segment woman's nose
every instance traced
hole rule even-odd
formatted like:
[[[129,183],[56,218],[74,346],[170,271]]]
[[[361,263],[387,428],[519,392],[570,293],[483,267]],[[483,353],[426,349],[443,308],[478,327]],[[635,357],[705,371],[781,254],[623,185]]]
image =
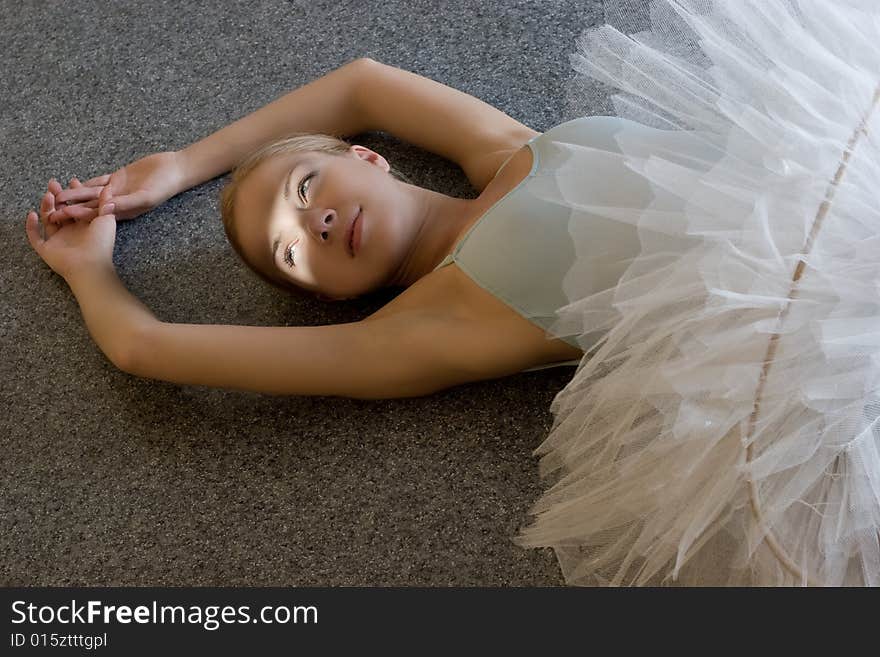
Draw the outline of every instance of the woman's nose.
[[[329,209],[324,209],[313,214],[309,221],[311,229],[316,238],[324,242],[329,241],[332,234],[341,230],[336,212]]]

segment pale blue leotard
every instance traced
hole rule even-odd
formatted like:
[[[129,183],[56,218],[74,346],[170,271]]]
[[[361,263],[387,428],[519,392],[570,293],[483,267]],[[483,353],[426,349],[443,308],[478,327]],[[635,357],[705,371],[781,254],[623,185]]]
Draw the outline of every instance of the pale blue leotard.
[[[556,318],[554,310],[569,303],[563,293],[561,282],[574,260],[575,248],[568,231],[569,208],[539,199],[531,193],[531,184],[541,164],[542,139],[557,137],[577,141],[577,136],[584,131],[585,121],[594,117],[581,117],[554,127],[528,141],[533,160],[530,172],[520,183],[501,198],[472,226],[435,270],[453,262],[475,282],[530,321],[546,331]],[[581,362],[577,359],[546,364],[522,370],[529,371],[561,366],[576,366]],[[582,348],[573,337],[563,339],[574,347]],[[510,161],[508,157],[498,172]]]

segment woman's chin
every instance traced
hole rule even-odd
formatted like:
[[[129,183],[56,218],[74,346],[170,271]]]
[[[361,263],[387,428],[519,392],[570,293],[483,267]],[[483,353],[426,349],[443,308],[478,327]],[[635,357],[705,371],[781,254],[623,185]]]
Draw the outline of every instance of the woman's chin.
[[[346,301],[349,300],[354,299],[359,295],[341,296],[328,295],[321,293],[316,293],[315,296],[318,300],[328,302]]]

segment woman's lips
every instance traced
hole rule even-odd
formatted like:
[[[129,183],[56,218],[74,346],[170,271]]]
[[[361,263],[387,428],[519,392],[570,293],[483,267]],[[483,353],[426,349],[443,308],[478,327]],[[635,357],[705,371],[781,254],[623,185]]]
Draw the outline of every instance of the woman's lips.
[[[351,238],[353,256],[357,254],[360,248],[362,229],[362,222],[363,218],[362,213],[362,209],[359,209],[358,214],[353,222],[352,233],[352,240]]]

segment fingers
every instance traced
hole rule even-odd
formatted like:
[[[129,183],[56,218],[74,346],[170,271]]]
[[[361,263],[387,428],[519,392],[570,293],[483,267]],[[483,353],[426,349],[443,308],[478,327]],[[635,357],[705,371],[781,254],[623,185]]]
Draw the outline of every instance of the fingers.
[[[96,187],[84,186],[76,180],[76,186],[74,186],[75,178],[71,180],[71,188],[66,190],[62,190],[56,181],[59,190],[54,191],[56,203],[77,203],[97,199],[101,191],[102,187]]]
[[[52,178],[48,185],[53,201],[46,209],[45,213],[41,215],[41,219],[48,225],[59,226],[75,221],[90,221],[103,214],[110,214],[114,212],[117,206],[109,188],[111,175],[109,174],[88,180],[84,184],[75,177],[71,178],[69,189],[63,189],[56,179]],[[111,206],[108,211],[103,211],[104,204]]]
[[[51,223],[59,223],[68,217],[64,216],[63,209],[50,211],[45,220]],[[54,177],[50,179],[47,187],[50,193],[56,198],[58,194],[62,191],[62,187]]]
[[[53,193],[57,197],[64,190],[58,182],[54,177],[49,180],[48,187],[49,191]]]
[[[49,219],[50,223],[57,223],[72,219],[78,221],[90,221],[98,215],[97,206],[98,202],[97,199],[86,204],[82,204],[67,206],[63,206],[58,210],[50,214]]]
[[[112,192],[112,188],[109,183],[103,187],[100,193],[98,201],[99,212],[98,216],[111,215],[115,208],[115,203],[113,203]]]
[[[60,226],[48,223],[47,217],[54,209],[54,196],[48,191],[41,199],[39,218],[44,230],[44,239],[50,239],[60,228]]]
[[[98,205],[98,198],[93,200],[73,205],[61,205],[49,215],[49,220],[54,223],[58,220],[62,220],[68,218],[80,218],[88,215],[87,209],[96,209]]]
[[[70,189],[64,190],[55,178],[51,179],[48,186],[49,190],[54,195],[56,208],[48,216],[49,223],[61,224],[69,220],[91,220],[96,216],[96,212],[87,211],[86,208],[97,208],[98,203],[97,198],[101,188],[86,187],[74,176],[70,181]],[[73,205],[65,205],[69,202]]]
[[[34,250],[39,253],[43,243],[45,241],[40,232],[40,224],[38,214],[32,210],[28,212],[26,220],[26,232],[29,242]]]

